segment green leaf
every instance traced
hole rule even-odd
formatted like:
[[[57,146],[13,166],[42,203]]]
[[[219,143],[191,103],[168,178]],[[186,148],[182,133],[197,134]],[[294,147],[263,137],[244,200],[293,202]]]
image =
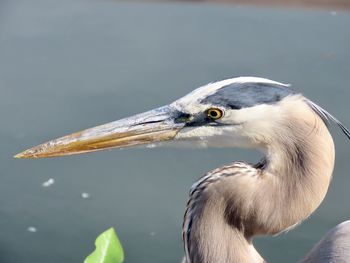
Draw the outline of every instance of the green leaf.
[[[95,242],[96,249],[85,259],[84,263],[122,263],[124,259],[124,254],[123,249],[117,236],[114,229],[110,228],[98,236]]]

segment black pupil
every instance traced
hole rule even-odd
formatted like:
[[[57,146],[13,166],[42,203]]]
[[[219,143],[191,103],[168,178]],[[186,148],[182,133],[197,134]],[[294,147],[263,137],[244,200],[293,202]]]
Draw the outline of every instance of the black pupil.
[[[213,110],[211,111],[210,112],[210,116],[214,118],[218,117],[218,112],[214,110]]]

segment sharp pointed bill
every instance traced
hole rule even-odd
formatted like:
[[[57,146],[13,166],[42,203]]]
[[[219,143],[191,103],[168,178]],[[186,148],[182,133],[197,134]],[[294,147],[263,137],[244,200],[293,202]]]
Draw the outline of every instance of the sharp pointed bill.
[[[178,113],[169,107],[165,106],[160,108],[117,121],[78,132],[44,143],[38,146],[34,147],[16,155],[15,158],[41,158],[63,156],[91,152],[105,149],[118,148],[141,145],[170,140],[174,138],[178,132],[185,124],[174,122]]]

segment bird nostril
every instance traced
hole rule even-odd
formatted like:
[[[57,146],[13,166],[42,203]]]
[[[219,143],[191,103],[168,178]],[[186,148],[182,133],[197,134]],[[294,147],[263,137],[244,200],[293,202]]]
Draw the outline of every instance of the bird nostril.
[[[183,123],[189,121],[191,118],[191,114],[186,113],[182,112],[175,118],[175,123]]]

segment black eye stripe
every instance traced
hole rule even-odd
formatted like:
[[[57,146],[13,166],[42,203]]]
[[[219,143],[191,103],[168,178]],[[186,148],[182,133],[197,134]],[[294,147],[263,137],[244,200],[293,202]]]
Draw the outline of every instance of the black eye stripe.
[[[250,82],[248,83],[234,83],[224,86],[219,89],[214,93],[202,99],[200,102],[204,104],[219,105],[217,106],[229,107],[232,109],[238,109],[250,107],[262,104],[272,104],[276,103],[281,100],[287,96],[294,95],[298,93],[285,86],[277,83],[272,83]]]
[[[242,109],[242,107],[236,105],[230,104],[228,104],[228,107],[230,107],[230,109],[237,110]]]

